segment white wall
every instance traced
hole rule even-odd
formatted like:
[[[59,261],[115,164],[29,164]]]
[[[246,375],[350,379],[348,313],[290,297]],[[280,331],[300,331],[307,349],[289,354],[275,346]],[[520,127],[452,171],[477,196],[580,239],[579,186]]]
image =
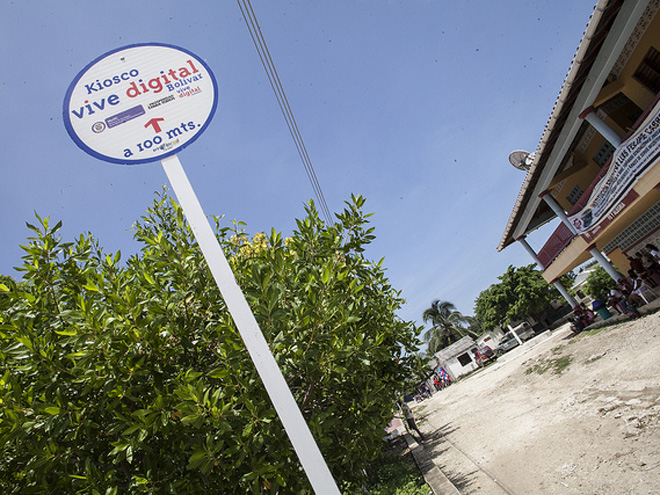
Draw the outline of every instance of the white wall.
[[[494,332],[487,332],[482,335],[478,337],[476,343],[478,348],[482,347],[482,346],[486,345],[490,347],[494,350],[497,346],[498,341],[500,340],[501,336],[497,336]]]
[[[470,357],[471,361],[465,367],[458,361],[457,357],[452,358],[445,363],[444,368],[449,375],[452,381],[454,381],[460,377],[478,369],[477,363],[473,360],[472,353],[468,351],[466,351]]]

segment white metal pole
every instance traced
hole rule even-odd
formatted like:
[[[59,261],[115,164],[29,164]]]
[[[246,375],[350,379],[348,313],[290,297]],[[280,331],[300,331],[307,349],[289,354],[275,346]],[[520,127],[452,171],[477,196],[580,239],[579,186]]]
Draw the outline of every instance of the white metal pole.
[[[509,324],[507,327],[519,344],[520,345],[522,346],[524,342],[522,340],[519,335],[515,332],[513,327]]]
[[[546,203],[557,215],[560,219],[569,229],[575,236],[579,235],[579,233],[573,224],[571,223],[563,209],[558,203],[550,194],[546,192],[541,197]],[[588,251],[605,270],[614,281],[618,281],[620,275],[596,247],[591,247]]]
[[[587,121],[589,124],[611,144],[616,148],[622,144],[622,138],[597,115],[594,108],[590,107],[581,114],[580,117]]]
[[[236,281],[220,245],[204,213],[176,154],[160,160],[211,271],[231,315],[289,437],[316,494],[323,495],[340,495],[340,492],[292,394],[276,362],[252,312],[241,290]]]

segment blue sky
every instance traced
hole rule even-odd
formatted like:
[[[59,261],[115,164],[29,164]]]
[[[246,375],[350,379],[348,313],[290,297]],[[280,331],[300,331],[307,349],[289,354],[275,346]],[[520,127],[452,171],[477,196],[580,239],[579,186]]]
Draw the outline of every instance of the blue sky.
[[[330,209],[339,212],[352,193],[365,196],[377,238],[366,254],[374,261],[384,256],[388,277],[408,302],[400,316],[421,323],[421,313],[435,299],[452,301],[463,314],[473,314],[474,299],[511,265],[521,266],[533,262],[521,246],[495,251],[525,174],[508,165],[508,154],[515,149],[535,150],[594,5],[594,0],[502,1],[392,0],[252,1],[255,11]],[[206,213],[246,222],[250,234],[275,228],[289,234],[313,193],[236,2],[112,1],[11,1],[3,3],[0,84],[2,163],[0,230],[0,273],[21,277],[12,267],[18,266],[34,212],[63,222],[62,236],[66,239],[91,231],[108,252],[121,250],[124,259],[139,249],[129,230],[168,179],[159,163],[125,166],[98,161],[80,150],[67,135],[62,118],[62,103],[69,84],[83,67],[104,53],[132,43],[158,42],[182,46],[206,61],[218,80],[218,111],[203,135],[178,155]],[[538,252],[544,240],[540,235],[527,239]]]

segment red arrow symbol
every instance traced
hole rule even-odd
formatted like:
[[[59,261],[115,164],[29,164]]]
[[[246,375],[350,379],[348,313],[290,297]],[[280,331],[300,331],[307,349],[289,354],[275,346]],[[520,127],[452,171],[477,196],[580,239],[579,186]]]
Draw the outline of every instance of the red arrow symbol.
[[[157,133],[161,132],[161,128],[160,127],[159,122],[165,120],[164,118],[153,118],[147,122],[144,126],[146,128],[150,126],[153,126],[154,131]]]

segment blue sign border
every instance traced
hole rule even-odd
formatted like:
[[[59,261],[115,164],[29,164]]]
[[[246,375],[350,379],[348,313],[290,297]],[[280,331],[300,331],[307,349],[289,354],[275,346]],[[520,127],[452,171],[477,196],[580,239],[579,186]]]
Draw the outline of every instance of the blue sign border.
[[[218,92],[217,83],[214,74],[206,63],[195,54],[190,51],[175,45],[154,42],[152,43],[140,43],[128,45],[112,50],[103,54],[95,59],[83,68],[76,76],[68,88],[65,96],[63,108],[63,115],[65,127],[69,135],[79,148],[94,157],[101,160],[117,164],[126,165],[134,165],[154,162],[175,154],[196,140],[206,129],[213,117],[217,108],[217,98]],[[207,118],[201,127],[192,138],[180,146],[160,155],[150,158],[135,160],[119,159],[107,156],[97,152],[84,143],[78,136],[71,125],[70,114],[70,102],[73,90],[78,82],[86,73],[92,67],[104,59],[115,53],[128,49],[138,47],[146,47],[149,46],[154,46],[171,48],[185,53],[195,58],[208,72],[212,81],[214,93],[211,110]]]

